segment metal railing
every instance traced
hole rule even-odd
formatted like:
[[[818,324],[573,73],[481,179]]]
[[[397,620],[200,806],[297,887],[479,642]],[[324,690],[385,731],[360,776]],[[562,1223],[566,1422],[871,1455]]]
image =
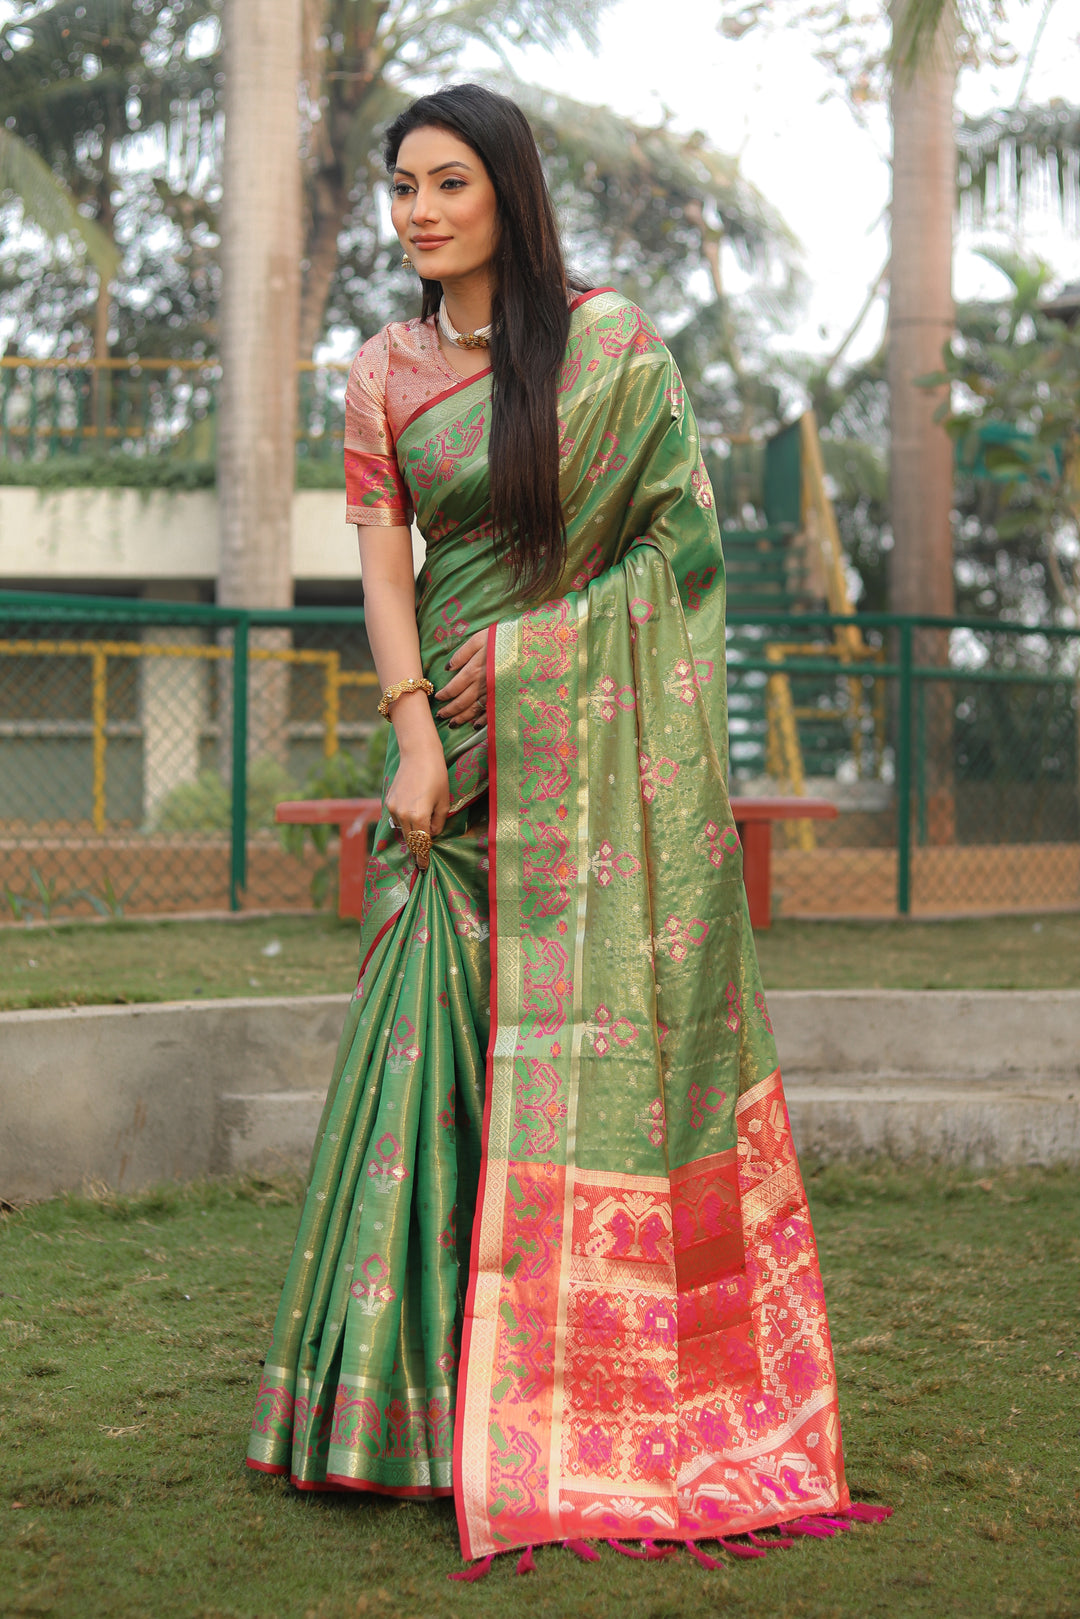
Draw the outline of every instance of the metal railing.
[[[217,359],[128,358],[99,360],[8,356],[0,359],[0,460],[37,462],[55,457],[120,451],[134,455],[163,455],[198,461],[213,461],[216,451],[216,415],[221,372]],[[307,459],[336,460],[342,455],[344,424],[344,382],[348,363],[298,362],[298,454]]]
[[[0,901],[13,915],[109,908],[168,911],[308,906],[314,853],[285,847],[273,826],[273,803],[298,796],[348,796],[371,739],[385,734],[376,716],[377,683],[360,609],[254,610],[10,591],[0,593]],[[1080,906],[1080,630],[977,620],[864,615],[732,613],[729,622],[728,671],[733,792],[829,795],[841,811],[810,840],[777,832],[773,888],[781,915],[908,915]],[[863,658],[836,656],[852,628],[858,630]],[[778,715],[777,678],[784,680],[784,712]],[[379,791],[376,773],[360,795]]]

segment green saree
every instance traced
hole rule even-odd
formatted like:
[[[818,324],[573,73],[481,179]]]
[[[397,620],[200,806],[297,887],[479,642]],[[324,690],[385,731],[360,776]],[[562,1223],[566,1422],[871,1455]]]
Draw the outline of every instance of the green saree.
[[[352,520],[408,497],[429,545],[416,606],[425,672],[439,685],[449,645],[488,625],[488,723],[480,734],[443,729],[454,806],[422,875],[383,816],[369,865],[360,970],[314,1152],[307,1198],[256,1405],[248,1462],[307,1488],[362,1488],[406,1495],[454,1493],[465,1556],[571,1537],[702,1539],[847,1509],[832,1359],[819,1270],[746,910],[739,844],[726,793],[724,578],[719,534],[694,420],[670,355],[645,317],[607,289],[577,300],[558,399],[569,560],[558,599],[511,616],[486,517],[490,374],[431,391],[386,444],[355,450]]]

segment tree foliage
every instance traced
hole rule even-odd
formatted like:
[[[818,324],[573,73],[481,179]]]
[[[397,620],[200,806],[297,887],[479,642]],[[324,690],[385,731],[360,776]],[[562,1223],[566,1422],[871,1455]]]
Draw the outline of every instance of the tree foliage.
[[[108,197],[125,258],[113,289],[115,331],[121,352],[198,355],[215,347],[221,77],[215,0],[182,0],[156,11],[143,0],[60,0],[47,8],[24,5],[0,41],[0,83],[16,127],[101,217]],[[736,161],[714,150],[702,135],[634,124],[609,111],[523,86],[504,74],[494,82],[518,98],[533,121],[576,267],[596,283],[614,282],[666,323],[716,433],[776,418],[780,395],[774,380],[763,387],[743,353],[756,353],[783,322],[798,293],[797,246],[775,213],[741,174]],[[335,328],[366,332],[416,308],[416,279],[399,268],[400,253],[382,206],[381,128],[417,88],[451,74],[468,47],[484,46],[494,61],[512,44],[590,41],[602,0],[435,0],[307,0],[301,111],[306,228],[302,354]],[[0,311],[17,319],[15,346],[25,346],[50,327],[64,349],[86,344],[92,287],[66,264],[46,264],[31,242],[9,254],[7,286],[0,284]],[[723,282],[729,252],[750,290],[732,300]]]
[[[79,212],[74,198],[37,151],[9,129],[0,127],[0,198],[12,197],[20,206],[23,221],[40,229],[50,241],[75,240],[82,244],[92,265],[105,280],[109,280],[118,268],[119,257],[114,244],[95,222]]]
[[[952,383],[952,404],[941,418],[955,441],[967,529],[957,579],[976,606],[1012,613],[1047,612],[1068,622],[1080,623],[1080,326],[1074,313],[1071,325],[1047,312],[1044,306],[1048,267],[1005,254],[986,254],[1010,280],[1013,294],[1002,302],[974,304],[960,311],[960,336],[946,348],[943,368],[928,384]]]

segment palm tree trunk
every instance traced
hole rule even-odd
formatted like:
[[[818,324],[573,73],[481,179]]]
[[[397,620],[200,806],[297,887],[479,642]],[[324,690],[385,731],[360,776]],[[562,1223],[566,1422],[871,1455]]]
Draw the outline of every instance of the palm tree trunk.
[[[888,362],[891,408],[891,495],[893,538],[890,578],[891,606],[896,612],[950,614],[954,602],[951,535],[952,451],[946,431],[932,420],[942,393],[918,387],[915,379],[940,368],[941,350],[955,326],[951,281],[956,166],[953,115],[955,77],[954,24],[948,17],[914,74],[897,67],[892,86],[893,167]],[[898,14],[911,0],[893,0],[894,32]]]
[[[226,605],[291,606],[291,513],[294,479],[301,242],[299,137],[297,92],[300,60],[300,0],[225,0],[226,123],[223,170],[221,353],[223,370],[219,425],[219,491],[221,532],[219,601]]]
[[[893,168],[888,362],[891,420],[890,480],[893,546],[889,559],[890,606],[897,613],[949,616],[955,610],[951,522],[953,467],[952,445],[943,427],[932,419],[943,394],[917,385],[917,379],[940,368],[942,347],[954,329],[951,277],[956,174],[953,104],[956,72],[954,12],[947,6],[937,35],[913,71],[897,66],[892,85]],[[918,818],[929,843],[951,843],[955,836],[951,692],[947,681],[928,685],[919,736],[926,758],[917,778],[925,784],[926,800]],[[947,636],[923,630],[917,638],[916,661],[925,664],[948,662]],[[894,0],[890,9],[895,37],[909,0]]]
[[[224,15],[226,121],[223,174],[221,343],[222,370],[218,479],[220,535],[218,600],[223,605],[258,607],[292,606],[291,538],[297,404],[296,368],[299,322],[301,241],[298,89],[301,39],[301,0],[226,0]],[[288,664],[257,661],[250,672],[249,754],[285,757],[288,710]],[[283,642],[281,630],[257,639],[266,646]],[[226,690],[222,721],[230,706]]]

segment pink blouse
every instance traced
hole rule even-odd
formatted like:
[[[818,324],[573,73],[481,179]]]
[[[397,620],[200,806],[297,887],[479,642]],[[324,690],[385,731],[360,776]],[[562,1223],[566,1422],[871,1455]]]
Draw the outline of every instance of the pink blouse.
[[[348,523],[364,526],[409,526],[413,519],[413,502],[396,457],[396,439],[410,421],[433,400],[462,384],[462,377],[450,367],[441,351],[434,318],[424,321],[417,319],[389,324],[363,344],[352,363],[347,385],[344,451]]]

